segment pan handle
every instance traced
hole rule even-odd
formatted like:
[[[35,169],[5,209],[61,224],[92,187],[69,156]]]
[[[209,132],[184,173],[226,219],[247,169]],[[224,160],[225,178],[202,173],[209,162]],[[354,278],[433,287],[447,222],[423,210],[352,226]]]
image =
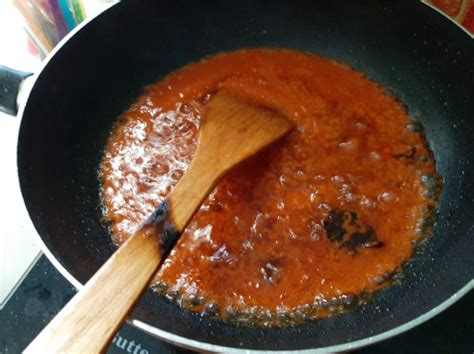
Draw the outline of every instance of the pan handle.
[[[10,115],[15,116],[18,111],[18,95],[22,85],[26,78],[32,75],[32,73],[15,70],[4,66],[0,66],[0,111]]]

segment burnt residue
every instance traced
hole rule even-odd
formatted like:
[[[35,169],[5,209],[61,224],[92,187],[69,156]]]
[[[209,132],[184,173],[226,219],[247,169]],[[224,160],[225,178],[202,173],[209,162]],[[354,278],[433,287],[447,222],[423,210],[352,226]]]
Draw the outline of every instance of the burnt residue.
[[[175,244],[179,238],[180,234],[172,221],[168,219],[169,205],[167,200],[163,200],[154,210],[150,215],[143,223],[141,227],[143,228],[147,227],[156,229],[156,233],[159,238],[159,242],[161,247],[161,254],[163,259],[165,259],[171,251]]]
[[[372,280],[373,280],[375,284],[382,286],[389,283],[399,282],[403,277],[403,275],[402,268],[398,268],[391,272],[385,272],[381,274],[375,276]]]
[[[194,294],[190,294],[185,300],[185,303],[190,307],[195,307],[199,305],[202,305],[204,301],[203,300],[202,298]]]
[[[168,214],[169,208],[169,206],[167,200],[163,200],[154,210],[144,222],[143,225],[156,225],[164,221]]]
[[[276,260],[270,260],[272,261],[265,262],[265,263],[260,269],[260,271],[262,275],[265,282],[271,284],[277,284],[282,275],[282,269],[279,265],[279,262]]]
[[[206,302],[200,297],[196,297],[196,302],[190,306],[189,301],[183,301],[184,297],[175,296],[169,299],[185,308],[193,308],[198,309],[202,316],[213,319],[223,319],[228,322],[241,327],[275,327],[300,325],[311,319],[313,320],[323,318],[331,315],[345,313],[372,299],[374,293],[367,291],[363,291],[357,294],[350,293],[342,294],[336,297],[327,298],[321,295],[317,295],[312,303],[303,304],[292,308],[280,307],[274,310],[270,310],[259,306],[254,306],[243,308],[228,307],[221,310],[217,304],[212,301]],[[397,281],[402,274],[400,269],[393,272],[382,274],[379,279],[373,279],[380,284]]]
[[[416,154],[416,147],[410,146],[412,147],[408,147],[405,151],[398,153],[394,154],[393,157],[397,159],[404,159],[409,160],[414,158]]]
[[[349,211],[345,212],[341,212],[333,209],[329,213],[326,219],[323,224],[326,231],[327,236],[331,242],[341,242],[346,232],[344,228],[345,219],[352,220],[357,217],[355,213]]]
[[[153,290],[159,294],[161,295],[165,295],[169,288],[168,284],[166,282],[162,281],[158,281],[152,285],[152,290]]]
[[[332,209],[326,218],[323,223],[328,239],[337,244],[343,249],[351,254],[355,254],[358,248],[374,248],[383,246],[383,242],[379,241],[375,230],[370,226],[363,223],[359,218],[355,211],[347,210],[342,210]]]
[[[204,306],[203,315],[205,315],[212,318],[218,318],[220,314],[219,308],[217,304],[213,302],[209,302]]]
[[[186,309],[193,310],[201,314],[201,316],[212,319],[223,319],[228,322],[241,327],[275,327],[300,325],[310,319],[314,320],[326,317],[335,314],[343,313],[351,310],[371,299],[372,293],[364,291],[358,294],[342,294],[336,297],[326,298],[321,295],[317,295],[312,303],[303,304],[292,308],[280,307],[272,310],[257,306],[238,308],[230,306],[225,308],[221,308],[213,301],[205,301],[203,297],[195,294],[184,294],[177,291],[169,291],[168,287],[165,282],[160,282],[160,289],[153,287],[154,290],[162,294],[170,301]]]
[[[423,217],[420,223],[421,225],[418,232],[419,239],[413,241],[413,246],[416,247],[420,242],[424,241],[430,237],[432,233],[436,220],[436,212],[437,210],[435,205],[427,205],[423,213]]]
[[[419,122],[417,122],[413,121],[406,126],[406,130],[411,133],[419,133],[424,136],[424,129],[423,125]]]
[[[434,201],[439,201],[439,197],[441,193],[443,181],[442,177],[436,174],[437,175],[425,175],[421,177],[421,182],[425,188],[426,189],[425,196],[425,197]]]
[[[359,247],[369,248],[380,247],[384,244],[378,240],[375,232],[371,227],[367,231],[363,232],[357,232],[353,233],[351,237],[340,245],[347,250],[353,252]]]
[[[163,233],[161,238],[160,241],[162,248],[162,255],[163,259],[167,257],[180,237],[180,232],[177,231],[176,228],[173,223],[169,220],[165,220],[163,227]]]

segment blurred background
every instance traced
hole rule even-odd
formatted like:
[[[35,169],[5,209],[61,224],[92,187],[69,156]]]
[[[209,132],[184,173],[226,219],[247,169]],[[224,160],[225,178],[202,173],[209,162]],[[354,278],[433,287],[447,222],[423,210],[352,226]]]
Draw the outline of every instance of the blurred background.
[[[15,69],[34,73],[39,71],[42,61],[60,40],[70,31],[85,20],[98,14],[117,0],[0,0],[0,65],[7,66]],[[17,180],[16,165],[16,144],[20,120],[0,112],[0,160],[2,164],[0,178],[0,193],[4,199],[0,206],[0,218],[2,245],[0,249],[0,309],[4,306],[17,286],[40,255],[39,247],[34,242],[35,231],[30,221],[23,202]]]

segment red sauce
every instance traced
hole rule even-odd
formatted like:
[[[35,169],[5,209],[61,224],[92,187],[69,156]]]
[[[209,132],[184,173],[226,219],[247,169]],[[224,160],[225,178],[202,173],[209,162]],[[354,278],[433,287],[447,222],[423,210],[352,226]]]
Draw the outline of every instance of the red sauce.
[[[237,322],[267,325],[299,322],[307,318],[318,318],[352,307],[388,283],[388,279],[412,254],[413,244],[419,240],[425,217],[437,205],[422,182],[436,178],[434,162],[425,140],[399,102],[362,74],[340,63],[313,55],[290,51],[253,49],[221,54],[184,67],[151,86],[117,122],[106,147],[101,169],[104,209],[117,244],[124,242],[170,191],[188,166],[193,156],[201,114],[209,97],[219,88],[225,88],[283,111],[297,126],[284,140],[238,168],[222,180],[194,216],[154,281],[156,289],[189,309]]]

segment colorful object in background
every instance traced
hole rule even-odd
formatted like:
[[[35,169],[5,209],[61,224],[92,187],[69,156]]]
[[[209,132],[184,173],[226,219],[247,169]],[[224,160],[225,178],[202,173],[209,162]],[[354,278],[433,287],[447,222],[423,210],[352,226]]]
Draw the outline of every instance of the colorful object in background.
[[[72,12],[76,23],[81,23],[85,18],[85,11],[84,6],[80,0],[70,0],[70,3],[72,7]]]
[[[45,57],[60,40],[71,30],[85,19],[95,15],[111,4],[119,0],[10,0],[16,8],[17,8],[24,18],[26,23],[25,28],[27,32],[40,51],[42,57]],[[421,0],[426,4],[440,11],[462,26],[474,37],[474,0]]]
[[[59,40],[65,36],[68,32],[67,26],[65,20],[63,16],[57,0],[48,0],[49,4],[54,20],[54,22]]]
[[[61,11],[63,17],[67,27],[68,31],[72,30],[76,25],[75,19],[72,12],[72,7],[69,0],[57,0],[57,2]],[[55,0],[50,0],[53,1]]]
[[[42,57],[45,57],[62,38],[70,31],[85,19],[100,12],[112,3],[117,2],[117,0],[11,0],[13,4],[21,14],[25,20],[25,29],[39,50]]]
[[[424,2],[434,7],[442,12],[448,16],[454,21],[463,26],[474,37],[474,0],[426,0]]]

